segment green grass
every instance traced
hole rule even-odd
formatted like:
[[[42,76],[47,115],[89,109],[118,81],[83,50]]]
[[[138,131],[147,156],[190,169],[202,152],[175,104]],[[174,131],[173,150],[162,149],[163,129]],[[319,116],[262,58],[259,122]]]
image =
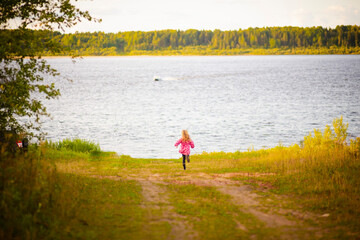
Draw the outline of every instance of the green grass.
[[[250,214],[243,212],[237,207],[231,203],[230,196],[222,194],[213,187],[202,187],[191,184],[182,185],[174,184],[170,184],[166,186],[170,192],[171,201],[175,208],[175,211],[180,214],[189,217],[191,223],[200,234],[200,239],[245,239],[255,232],[258,237],[262,235],[263,224]],[[237,221],[250,228],[245,231],[238,229],[236,220]]]
[[[55,165],[47,162],[41,157],[39,152],[31,152],[25,155],[8,155],[4,152],[0,152],[0,238],[5,239],[10,239],[19,237],[19,236],[31,238],[38,236],[45,236],[49,234],[49,223],[53,221],[56,216],[51,212],[54,208],[54,203],[59,195],[59,189],[57,185],[57,174]]]
[[[52,148],[54,149],[61,150],[65,149],[66,150],[70,150],[76,152],[91,153],[95,155],[100,154],[101,152],[99,144],[85,140],[81,139],[63,139],[62,141],[54,142],[50,141],[46,141],[45,144],[48,148]]]
[[[124,155],[119,156],[112,152],[102,152],[94,143],[81,140],[64,141],[30,146],[28,154],[21,154],[13,156],[0,152],[0,239],[162,239],[171,233],[171,225],[166,219],[148,224],[148,220],[162,214],[164,210],[164,205],[144,206],[141,181],[148,181],[152,178],[163,183],[159,186],[164,189],[169,199],[168,205],[178,214],[184,217],[181,221],[193,226],[200,239],[247,239],[253,237],[260,239],[276,239],[287,231],[280,229],[271,229],[232,201],[230,196],[222,193],[214,186],[195,185],[194,180],[213,179],[219,176],[226,178],[234,184],[247,184],[251,186],[259,198],[263,211],[279,211],[285,209],[300,211],[305,210],[318,215],[329,213],[329,217],[309,220],[309,225],[324,228],[324,239],[352,239],[360,237],[360,138],[347,142],[347,126],[341,119],[334,119],[332,128],[326,127],[323,131],[317,130],[305,137],[302,145],[283,146],[267,149],[255,150],[251,148],[244,152],[224,153],[205,153],[192,155],[186,171],[182,170],[182,159],[139,159]],[[247,227],[245,231],[238,227],[238,222]]]
[[[126,239],[133,237],[137,239],[143,239],[141,229],[144,222],[143,215],[143,209],[139,206],[142,200],[141,187],[136,181],[124,180],[120,178],[116,181],[86,176],[79,174],[65,174],[56,170],[55,161],[70,164],[85,164],[91,160],[91,154],[64,149],[58,150],[42,146],[37,148],[32,146],[27,154],[22,154],[11,156],[1,153],[0,190],[0,239],[117,239],[121,238]]]
[[[69,219],[71,222],[64,222],[60,225],[64,232],[54,234],[62,236],[58,239],[66,238],[71,239],[77,238],[86,239],[142,239],[141,230],[144,220],[144,210],[139,206],[142,200],[141,187],[134,181],[120,180],[115,181],[108,179],[102,179],[79,176],[71,174],[60,174],[60,182],[63,193],[59,208],[65,210],[58,213],[64,220]],[[69,213],[67,211],[68,206],[73,206],[75,209]],[[77,192],[73,192],[76,188]]]
[[[294,200],[309,210],[320,213],[330,213],[330,222],[329,227],[335,227],[345,226],[355,232],[360,232],[360,180],[359,176],[360,168],[360,137],[347,143],[347,124],[344,124],[341,118],[334,120],[332,129],[328,125],[324,131],[316,130],[304,138],[303,146],[294,145],[289,147],[280,146],[270,149],[246,152],[238,156],[237,153],[215,153],[193,156],[192,159],[199,164],[198,168],[210,173],[218,173],[235,172],[249,173],[249,177],[232,178],[241,182],[255,185],[262,182],[266,182],[272,185],[271,191],[278,194],[284,194],[292,196]],[[253,172],[272,173],[275,175],[264,176],[251,176]],[[205,168],[205,164],[212,166]]]
[[[311,211],[322,213],[331,213],[329,218],[334,226],[338,225],[351,227],[352,231],[360,232],[360,213],[358,209],[360,209],[360,181],[357,174],[360,170],[359,149],[360,151],[360,139],[354,140],[349,144],[345,144],[347,125],[342,123],[342,119],[334,120],[333,129],[327,127],[323,132],[317,130],[305,137],[302,147],[296,144],[289,147],[279,146],[274,148],[257,150],[251,149],[245,152],[225,153],[204,153],[191,156],[191,161],[186,172],[182,171],[181,159],[166,159],[162,160],[150,159],[135,159],[128,156],[115,157],[100,161],[93,165],[93,172],[102,175],[116,175],[120,176],[128,174],[138,175],[161,174],[174,179],[181,178],[187,173],[195,174],[200,173],[214,174],[237,173],[245,174],[231,179],[257,187],[266,183],[271,184],[269,190],[277,194],[292,196],[294,200]],[[254,173],[272,174],[258,176]]]

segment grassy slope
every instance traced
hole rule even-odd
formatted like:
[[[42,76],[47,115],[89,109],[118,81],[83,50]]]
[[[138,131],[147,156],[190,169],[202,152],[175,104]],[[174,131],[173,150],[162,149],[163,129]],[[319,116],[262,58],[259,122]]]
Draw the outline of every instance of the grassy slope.
[[[358,176],[360,169],[360,138],[347,145],[345,143],[347,126],[340,120],[334,120],[334,131],[327,127],[324,132],[316,131],[305,138],[302,147],[295,145],[288,147],[279,146],[275,148],[231,153],[205,153],[191,156],[191,161],[188,165],[188,170],[184,171],[180,159],[139,159],[98,151],[97,147],[80,142],[82,152],[74,152],[74,147],[68,140],[64,141],[69,148],[49,144],[36,152],[38,156],[36,161],[21,157],[15,162],[0,162],[2,166],[2,210],[6,209],[8,213],[1,213],[0,238],[9,238],[9,236],[20,236],[31,239],[45,238],[58,239],[180,239],[188,238],[201,239],[290,239],[355,239],[360,237],[360,180]],[[51,162],[56,164],[56,172]],[[11,218],[16,211],[16,219]],[[11,206],[6,204],[17,202]]]
[[[114,205],[105,204],[109,199],[108,194],[103,194],[103,202],[93,196],[100,190],[89,191],[89,196],[97,207],[96,211],[85,211],[83,217],[89,226],[83,228],[86,233],[91,228],[96,237],[103,236],[102,228],[98,228],[99,232],[95,231],[87,219],[101,219],[102,224],[113,226],[113,221],[125,227],[122,231],[115,232],[116,236],[127,236],[133,233],[132,239],[141,239],[145,236],[152,239],[161,239],[171,234],[171,222],[160,220],[148,226],[149,215],[161,215],[161,209],[164,203],[159,202],[152,205],[158,207],[149,212],[141,206],[141,181],[152,182],[165,189],[168,199],[166,204],[170,204],[176,213],[184,217],[181,221],[192,226],[192,231],[196,233],[195,238],[206,239],[220,239],[224,237],[230,239],[247,238],[253,236],[259,239],[297,237],[316,238],[352,238],[359,235],[359,211],[354,209],[359,205],[358,197],[360,181],[353,173],[360,170],[359,158],[355,162],[349,161],[349,168],[339,169],[338,178],[347,178],[349,185],[342,189],[329,189],[320,185],[327,183],[330,188],[340,180],[333,178],[329,179],[320,172],[310,172],[306,175],[286,170],[281,164],[274,165],[281,162],[278,158],[295,161],[294,149],[281,147],[272,149],[239,153],[217,153],[193,155],[187,171],[182,171],[181,159],[133,159],[127,156],[100,156],[79,160],[57,160],[58,171],[81,176],[89,182],[101,182],[107,179],[109,188],[119,181],[129,184],[133,184],[135,200],[127,199],[118,202]],[[279,218],[285,217],[298,223],[297,227],[282,225],[270,226],[255,214],[238,204],[231,201],[231,196],[220,191],[217,181],[226,180],[229,185],[240,186],[244,184],[250,184],[259,204],[253,208],[265,213],[279,214]],[[115,206],[119,207],[125,205],[134,207],[128,211],[118,212],[123,216],[123,220],[112,215],[108,216],[107,211]],[[134,221],[124,221],[135,214],[138,218]],[[308,218],[296,217],[299,212],[305,215],[312,215]],[[111,207],[106,210],[104,204]],[[292,231],[292,235],[288,235],[288,231]],[[245,229],[239,227],[239,222]],[[307,179],[310,175],[314,179]],[[111,236],[107,234],[106,238]]]

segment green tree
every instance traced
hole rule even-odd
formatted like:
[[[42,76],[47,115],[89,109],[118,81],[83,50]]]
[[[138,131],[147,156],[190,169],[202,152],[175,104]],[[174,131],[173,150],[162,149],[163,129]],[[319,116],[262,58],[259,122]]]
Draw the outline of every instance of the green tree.
[[[276,40],[272,38],[269,40],[269,47],[271,48],[275,48],[276,46]]]
[[[4,0],[0,2],[0,74],[0,133],[4,133],[8,131],[26,132],[30,135],[42,138],[40,117],[48,114],[45,107],[40,100],[41,96],[47,99],[51,99],[60,95],[59,90],[55,88],[55,84],[48,84],[44,82],[45,77],[55,77],[59,75],[45,60],[41,59],[42,54],[46,51],[56,54],[62,50],[61,45],[53,40],[55,35],[58,35],[52,31],[58,29],[62,31],[66,28],[71,27],[78,23],[82,19],[100,21],[91,17],[87,11],[82,11],[78,9],[68,0]],[[41,29],[41,31],[30,30],[33,28]],[[71,44],[76,45],[77,41]],[[69,41],[74,40],[70,38]]]
[[[353,26],[339,26],[335,29],[318,27],[303,28],[297,27],[275,27],[240,29],[236,31],[224,31],[218,30],[210,31],[189,29],[185,31],[177,30],[171,30],[151,31],[147,32],[137,31],[113,33],[93,32],[66,34],[61,34],[60,32],[42,31],[33,31],[34,38],[38,38],[42,43],[51,41],[60,43],[64,48],[63,55],[80,54],[88,55],[119,54],[127,54],[133,51],[141,50],[152,51],[152,50],[161,51],[173,49],[180,49],[188,47],[204,47],[209,49],[218,49],[265,48],[311,48],[342,47],[354,48],[359,46],[359,27],[355,25]],[[47,49],[45,54],[50,55],[56,54]]]

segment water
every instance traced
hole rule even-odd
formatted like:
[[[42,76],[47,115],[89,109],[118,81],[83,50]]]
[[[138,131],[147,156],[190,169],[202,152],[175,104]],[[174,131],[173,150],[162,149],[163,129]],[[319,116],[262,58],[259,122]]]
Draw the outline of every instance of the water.
[[[73,79],[73,82],[63,80],[56,82],[63,95],[57,100],[52,100],[46,103],[48,110],[54,119],[45,122],[44,127],[49,139],[58,140],[65,138],[79,138],[91,140],[99,143],[102,149],[138,157],[155,158],[176,158],[181,157],[173,145],[179,137],[182,129],[187,129],[195,143],[195,148],[192,153],[245,150],[253,145],[256,149],[276,146],[281,142],[284,146],[300,142],[307,133],[315,128],[324,129],[326,124],[331,124],[333,119],[344,115],[345,122],[349,122],[349,131],[352,136],[360,136],[360,55],[333,55],[329,56],[221,56],[187,57],[105,57],[85,58],[73,64],[71,60],[65,58],[47,59],[63,76]],[[163,80],[154,82],[154,75]]]

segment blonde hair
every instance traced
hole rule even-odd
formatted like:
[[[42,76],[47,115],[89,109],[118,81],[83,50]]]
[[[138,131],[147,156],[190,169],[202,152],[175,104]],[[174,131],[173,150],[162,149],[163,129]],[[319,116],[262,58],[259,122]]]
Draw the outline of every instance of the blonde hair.
[[[187,131],[188,130],[182,130],[182,135],[181,139],[186,142],[190,142],[191,140],[191,139]]]

